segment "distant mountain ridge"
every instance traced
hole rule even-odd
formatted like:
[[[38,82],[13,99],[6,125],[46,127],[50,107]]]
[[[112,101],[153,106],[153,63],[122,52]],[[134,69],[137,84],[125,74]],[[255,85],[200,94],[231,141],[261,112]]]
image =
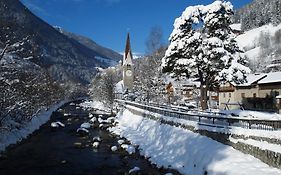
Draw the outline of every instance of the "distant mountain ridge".
[[[74,39],[59,32],[51,26],[33,14],[18,0],[2,0],[0,3],[0,47],[4,48],[8,44],[17,46],[12,52],[22,58],[27,59],[39,65],[47,70],[54,80],[65,83],[70,82],[86,84],[90,83],[96,73],[96,67],[100,67],[105,68],[113,64],[106,61],[110,60],[114,60],[114,62],[121,58],[119,54],[112,52],[108,53],[109,51],[100,47],[98,49],[94,50],[88,46],[86,46],[81,42]]]
[[[122,59],[122,55],[108,48],[102,46],[96,43],[96,42],[89,38],[88,37],[77,34],[70,32],[69,32],[65,30],[60,27],[56,26],[53,27],[58,30],[61,33],[72,39],[76,40],[77,41],[90,49],[95,51],[99,53],[103,58],[108,59],[109,59],[114,62],[118,62]]]

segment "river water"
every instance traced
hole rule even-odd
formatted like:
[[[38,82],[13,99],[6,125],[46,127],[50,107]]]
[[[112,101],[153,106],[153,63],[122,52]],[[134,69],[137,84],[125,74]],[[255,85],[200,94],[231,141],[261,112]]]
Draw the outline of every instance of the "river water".
[[[111,152],[111,147],[114,145],[118,146],[118,139],[107,131],[98,127],[94,127],[90,129],[90,134],[85,136],[78,135],[76,131],[83,122],[89,122],[89,111],[77,107],[78,101],[74,105],[66,104],[58,111],[54,112],[49,122],[44,125],[27,139],[16,145],[10,147],[0,156],[0,175],[51,175],[119,175],[128,174],[129,170],[135,167],[139,167],[141,169],[134,174],[162,175],[170,172],[175,175],[178,174],[176,171],[159,168],[151,164],[143,157],[139,155],[138,151],[134,154],[130,155],[125,151],[121,149],[115,152]],[[102,140],[98,149],[92,148],[93,138],[93,137],[99,136]],[[51,122],[55,121],[59,121],[65,124],[65,127],[55,128],[51,128]],[[68,116],[63,116],[66,113],[72,114]]]

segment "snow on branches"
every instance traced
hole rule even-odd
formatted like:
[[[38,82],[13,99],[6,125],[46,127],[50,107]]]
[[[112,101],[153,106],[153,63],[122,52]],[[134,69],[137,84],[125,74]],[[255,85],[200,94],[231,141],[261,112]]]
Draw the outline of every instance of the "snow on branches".
[[[206,6],[200,5],[187,7],[180,17],[175,20],[174,29],[169,39],[170,40],[170,44],[162,61],[162,68],[163,72],[169,73],[174,76],[184,76],[188,78],[198,78],[202,87],[206,87],[205,92],[200,92],[206,94],[207,90],[218,87],[219,83],[228,81],[237,83],[241,83],[245,81],[245,75],[251,71],[246,65],[245,59],[241,54],[241,50],[235,41],[235,37],[230,26],[233,13],[233,7],[230,2],[220,1],[216,1],[211,4]],[[206,102],[206,98],[201,100]]]
[[[245,66],[245,61],[239,52],[241,52],[235,40],[235,36],[229,26],[231,22],[231,17],[233,14],[233,7],[230,2],[216,1],[210,5],[204,6],[202,5],[187,7],[180,17],[175,20],[174,29],[170,37],[170,45],[166,52],[165,56],[162,60],[162,67],[164,72],[168,72],[177,75],[200,78],[199,73],[203,74],[202,79],[203,83],[209,79],[213,81],[208,83],[216,83],[219,81],[234,81],[237,83],[243,82],[245,73],[251,71]]]

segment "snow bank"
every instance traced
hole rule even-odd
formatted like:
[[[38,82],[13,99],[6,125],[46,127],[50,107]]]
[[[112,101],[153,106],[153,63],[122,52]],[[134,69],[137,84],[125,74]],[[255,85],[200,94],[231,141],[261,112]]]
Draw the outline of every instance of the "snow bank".
[[[229,134],[239,135],[247,137],[253,136],[258,137],[265,137],[271,139],[276,139],[281,140],[281,130],[274,131],[268,130],[263,130],[253,129],[255,128],[250,129],[233,126],[216,125],[220,127],[213,127],[201,125],[200,124],[199,126],[197,121],[193,121],[167,116],[165,116],[155,113],[145,110],[141,109],[131,106],[128,105],[127,107],[145,114],[154,116],[154,117],[165,120],[166,121],[170,121],[188,126],[192,126],[197,130],[203,130],[220,133]],[[265,115],[262,112],[261,115]]]
[[[105,106],[102,102],[96,101],[86,101],[80,104],[80,106],[84,108],[88,108],[97,109],[103,111],[109,111],[111,110],[106,107]]]
[[[170,167],[175,169],[184,174],[201,175],[206,172],[210,175],[225,174],[231,175],[250,174],[260,175],[269,174],[273,175],[281,174],[280,170],[271,167],[252,156],[244,154],[230,147],[217,142],[207,137],[205,137],[187,130],[163,124],[162,123],[135,115],[127,109],[117,115],[119,123],[116,127],[109,129],[114,133],[126,138],[131,141],[131,143],[139,145],[140,151],[145,157],[151,157],[148,159],[159,166]]]
[[[1,133],[0,134],[0,151],[4,151],[6,147],[12,144],[15,144],[23,139],[27,138],[27,136],[28,136],[34,132],[34,131],[39,129],[41,125],[45,123],[50,119],[52,112],[56,111],[59,107],[68,102],[64,101],[61,101],[61,102],[57,104],[52,106],[49,110],[45,111],[43,111],[36,116],[32,118],[30,122],[26,123],[21,129],[14,129],[11,131],[5,131]]]

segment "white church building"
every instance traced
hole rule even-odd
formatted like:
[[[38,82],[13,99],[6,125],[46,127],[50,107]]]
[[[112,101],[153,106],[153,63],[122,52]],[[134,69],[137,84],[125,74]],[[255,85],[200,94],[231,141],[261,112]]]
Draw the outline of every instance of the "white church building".
[[[127,37],[126,44],[122,62],[122,72],[123,80],[117,83],[116,85],[115,92],[117,96],[123,95],[124,93],[133,91],[134,79],[134,72],[133,57],[130,40],[130,36],[128,32]]]

